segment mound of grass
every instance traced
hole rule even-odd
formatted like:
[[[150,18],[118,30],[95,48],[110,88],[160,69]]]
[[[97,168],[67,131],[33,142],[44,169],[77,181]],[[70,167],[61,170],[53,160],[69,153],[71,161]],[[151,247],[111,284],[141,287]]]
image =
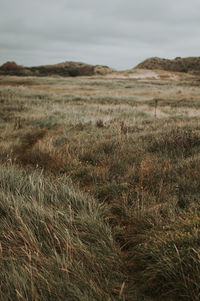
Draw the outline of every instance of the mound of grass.
[[[192,57],[184,58],[178,57],[172,60],[159,58],[158,57],[154,57],[146,60],[135,67],[135,68],[144,69],[157,69],[169,71],[184,72],[200,71],[200,57]]]
[[[113,70],[114,69],[107,67],[109,66],[103,66],[99,65],[95,66],[89,64],[78,62],[72,62],[68,61],[70,62],[65,62],[57,64],[51,65],[47,65],[31,67],[25,67],[17,65],[15,62],[7,62],[0,66],[0,74],[7,75],[33,76],[51,76],[49,75],[70,76],[74,77],[77,76],[90,76],[98,74],[100,75],[102,74],[104,75],[112,72]]]
[[[1,300],[81,300],[117,300],[125,277],[122,272],[119,254],[119,249],[114,240],[112,231],[105,218],[106,207],[88,196],[74,190],[72,186],[65,177],[59,179],[54,182],[49,178],[45,178],[41,173],[24,171],[14,167],[1,167],[0,174],[0,217],[0,231],[1,251],[0,256]]]
[[[184,211],[177,216],[175,221],[169,224],[163,222],[163,224],[155,227],[144,234],[143,242],[137,245],[134,251],[130,252],[128,260],[130,264],[129,268],[132,268],[133,281],[141,295],[144,296],[154,298],[157,300],[199,300],[200,296],[200,216],[199,205],[193,204],[189,209]],[[135,263],[131,265],[131,261]]]

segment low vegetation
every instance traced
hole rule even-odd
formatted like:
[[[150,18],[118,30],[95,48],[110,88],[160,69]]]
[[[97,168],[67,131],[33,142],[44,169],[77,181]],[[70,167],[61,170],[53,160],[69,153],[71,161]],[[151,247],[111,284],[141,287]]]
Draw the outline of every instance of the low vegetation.
[[[200,300],[200,294],[200,157],[200,129],[199,124],[200,102],[199,96],[200,90],[198,79],[192,82],[164,81],[140,81],[99,77],[56,78],[2,77],[0,81],[0,263],[0,300],[100,300],[148,301],[153,300]]]
[[[52,65],[46,65],[31,67],[27,67],[19,65],[12,61],[9,61],[0,66],[0,75],[5,75],[28,76],[55,76],[72,77],[81,76],[90,76],[99,74],[100,75],[104,75],[109,73],[113,71],[112,69],[107,66],[97,65],[96,66],[84,63],[78,62],[72,62],[70,61]]]
[[[136,68],[149,69],[157,69],[169,71],[182,72],[188,72],[196,74],[200,74],[200,57],[190,57],[184,58],[178,57],[174,59],[162,59],[157,57],[153,57],[148,59],[136,66]]]

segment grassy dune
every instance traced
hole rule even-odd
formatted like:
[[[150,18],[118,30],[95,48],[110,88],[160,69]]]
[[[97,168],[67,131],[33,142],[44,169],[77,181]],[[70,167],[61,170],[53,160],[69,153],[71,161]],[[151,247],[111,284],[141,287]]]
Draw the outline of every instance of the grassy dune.
[[[34,78],[0,77],[0,280],[0,300],[127,300],[200,300],[200,126],[199,122],[200,106],[200,85],[198,80],[170,81],[139,81],[128,79],[116,79],[99,77],[83,78]]]

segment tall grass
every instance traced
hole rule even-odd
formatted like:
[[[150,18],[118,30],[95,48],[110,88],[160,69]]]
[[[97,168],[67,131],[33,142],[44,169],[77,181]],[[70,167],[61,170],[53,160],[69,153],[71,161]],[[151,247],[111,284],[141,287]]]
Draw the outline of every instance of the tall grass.
[[[199,300],[199,251],[200,145],[200,129],[197,115],[199,107],[198,86],[183,86],[181,82],[141,82],[117,80],[108,81],[101,78],[91,79],[40,79],[33,79],[23,82],[24,87],[12,87],[19,80],[8,78],[9,88],[0,88],[0,162],[1,166],[0,171],[0,295],[1,300],[137,300]],[[191,103],[188,97],[188,105],[184,100],[184,110],[179,105],[180,91],[193,98]],[[155,116],[155,104],[158,94],[165,95],[158,100]]]
[[[119,248],[113,238],[113,234],[105,217],[107,208],[90,197],[74,190],[68,180],[64,177],[55,180],[48,178],[37,172],[26,172],[13,166],[7,167],[2,166],[0,172],[0,182],[1,192],[0,197],[1,231],[0,235],[1,245],[1,300],[67,300],[113,300],[119,296],[121,286],[125,278],[121,268],[122,263],[119,254]]]

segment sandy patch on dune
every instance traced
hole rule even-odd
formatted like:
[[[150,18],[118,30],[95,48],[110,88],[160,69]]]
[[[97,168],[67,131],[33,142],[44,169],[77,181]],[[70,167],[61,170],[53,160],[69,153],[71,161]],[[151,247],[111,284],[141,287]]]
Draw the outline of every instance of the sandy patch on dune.
[[[106,76],[106,77],[111,78],[127,79],[146,80],[179,80],[180,78],[179,74],[178,74],[174,72],[170,72],[162,70],[155,70],[137,69],[133,69],[131,70],[123,71],[121,72],[111,73],[107,75]]]
[[[146,71],[142,73],[119,73],[121,72],[116,73],[112,73],[107,75],[106,77],[108,78],[112,78],[127,79],[159,79],[158,73],[157,75],[156,72],[152,71]]]

